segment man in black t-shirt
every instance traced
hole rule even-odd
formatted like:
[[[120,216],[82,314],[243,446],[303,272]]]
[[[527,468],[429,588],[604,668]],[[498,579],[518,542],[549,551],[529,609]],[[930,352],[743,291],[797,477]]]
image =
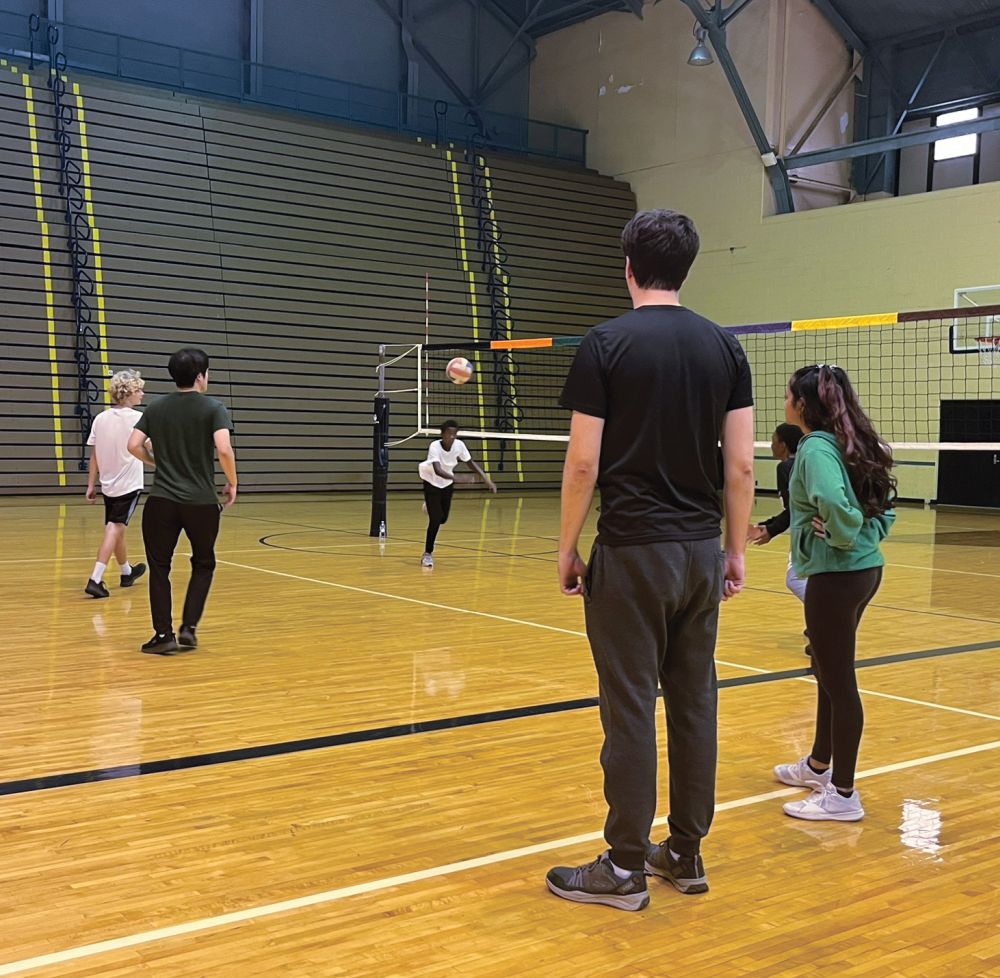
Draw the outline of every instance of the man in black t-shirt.
[[[683,893],[701,893],[709,889],[699,849],[713,818],[717,743],[717,694],[714,655],[720,602],[743,590],[746,531],[753,500],[753,404],[750,368],[739,342],[716,325],[679,305],[678,292],[699,249],[698,234],[689,218],[668,210],[638,213],[624,229],[622,240],[633,311],[593,328],[581,342],[560,401],[574,413],[563,477],[559,572],[563,594],[584,596],[587,631],[599,680],[601,718],[605,736],[601,757],[609,812],[604,831],[610,850],[588,866],[552,868],[546,880],[551,891],[567,899],[639,911],[649,903],[644,871],[667,879]],[[656,697],[661,685],[667,712],[670,795],[669,838],[657,846],[648,838],[657,803]],[[579,556],[578,543],[596,484],[602,492],[598,536],[587,565]],[[725,550],[719,549],[723,499],[727,516]],[[720,497],[720,440],[726,481]]]
[[[143,510],[142,531],[150,573],[149,595],[155,635],[140,647],[144,653],[167,655],[197,648],[196,629],[202,616],[216,567],[214,547],[219,530],[221,510],[235,503],[237,492],[236,462],[230,438],[232,427],[225,405],[206,395],[210,359],[201,349],[185,348],[173,353],[167,367],[178,389],[151,404],[136,424],[127,449],[148,464],[155,464],[154,484]],[[181,626],[175,637],[173,629],[170,566],[182,529],[192,548],[192,570],[183,609]],[[220,505],[214,483],[214,460],[216,452],[227,480]],[[145,448],[147,438],[152,445],[153,456]]]

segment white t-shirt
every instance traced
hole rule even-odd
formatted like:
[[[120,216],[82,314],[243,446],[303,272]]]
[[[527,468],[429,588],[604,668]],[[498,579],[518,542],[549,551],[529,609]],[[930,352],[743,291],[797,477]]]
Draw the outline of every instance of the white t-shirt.
[[[453,443],[450,450],[445,451],[440,440],[432,442],[428,450],[427,459],[419,464],[419,473],[423,480],[438,488],[446,488],[454,482],[452,478],[444,479],[437,474],[432,463],[436,461],[450,476],[453,472],[455,466],[459,461],[466,462],[471,461],[471,455],[463,442],[456,438]]]
[[[94,419],[87,445],[94,446],[98,466],[102,492],[104,496],[115,497],[127,495],[144,488],[144,476],[143,463],[128,452],[127,443],[136,423],[142,415],[135,408],[123,407],[110,407]]]

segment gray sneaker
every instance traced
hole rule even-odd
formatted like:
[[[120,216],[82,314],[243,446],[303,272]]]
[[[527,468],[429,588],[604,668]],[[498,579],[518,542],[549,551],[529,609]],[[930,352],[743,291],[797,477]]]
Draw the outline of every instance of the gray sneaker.
[[[421,566],[429,568],[433,568],[434,564],[433,557],[430,553],[424,553],[421,559]]]
[[[546,882],[550,891],[559,897],[575,902],[601,904],[628,911],[636,911],[644,909],[650,903],[644,871],[633,871],[627,878],[620,878],[615,872],[607,851],[590,864],[578,867],[555,867],[548,872]]]
[[[645,861],[645,869],[649,873],[667,880],[681,893],[691,895],[706,893],[709,888],[703,862],[700,855],[675,857],[666,842],[656,845],[649,845]]]

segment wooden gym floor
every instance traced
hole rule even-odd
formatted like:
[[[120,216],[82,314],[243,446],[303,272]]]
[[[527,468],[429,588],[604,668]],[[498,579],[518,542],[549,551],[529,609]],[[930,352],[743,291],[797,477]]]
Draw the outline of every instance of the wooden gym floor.
[[[1000,515],[904,509],[889,544],[886,582],[864,624],[859,652],[867,721],[860,766],[867,819],[854,825],[800,823],[782,815],[781,802],[800,793],[772,782],[771,767],[808,751],[814,694],[802,651],[800,606],[783,588],[786,546],[781,540],[749,555],[750,590],[724,608],[718,649],[721,711],[718,816],[704,850],[712,891],[694,899],[652,880],[649,910],[634,914],[558,901],[543,888],[548,866],[588,861],[601,850],[600,728],[580,602],[559,596],[553,572],[558,503],[554,494],[485,496],[463,491],[441,536],[434,571],[419,568],[423,523],[417,494],[391,499],[391,538],[383,553],[365,534],[368,504],[362,497],[246,496],[224,517],[217,576],[196,653],[167,659],[137,653],[149,633],[146,579],[124,592],[110,567],[111,600],[93,601],[82,594],[100,536],[101,510],[80,500],[0,500],[6,543],[0,576],[0,626],[5,637],[0,690],[0,976],[370,976],[374,978],[558,976],[728,978],[820,975],[923,978],[1000,977]],[[142,557],[138,515],[128,535],[133,555]]]

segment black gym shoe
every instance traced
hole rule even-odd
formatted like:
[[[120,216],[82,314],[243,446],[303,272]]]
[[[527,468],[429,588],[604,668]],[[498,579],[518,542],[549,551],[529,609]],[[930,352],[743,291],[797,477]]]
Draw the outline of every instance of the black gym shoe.
[[[601,904],[628,911],[643,910],[649,903],[645,874],[641,870],[632,872],[627,878],[619,878],[613,868],[609,855],[606,851],[590,864],[579,867],[555,867],[548,872],[546,882],[550,891],[556,895],[575,902]]]
[[[648,848],[645,861],[645,869],[649,873],[667,880],[680,892],[686,894],[699,894],[707,892],[709,888],[701,855],[675,857],[671,852],[666,842],[657,845],[652,845]]]
[[[177,643],[182,648],[191,650],[196,649],[198,644],[194,626],[182,625],[177,634]]]
[[[151,654],[166,655],[173,655],[178,649],[178,645],[173,632],[165,634],[155,634],[151,639],[141,646],[140,652]]]
[[[120,577],[120,587],[125,588],[131,587],[137,579],[145,574],[146,570],[146,564],[139,563],[132,566],[131,573],[127,575],[123,574]]]
[[[110,597],[110,593],[103,581],[97,581],[90,579],[84,589],[87,594],[95,598],[106,598]]]

